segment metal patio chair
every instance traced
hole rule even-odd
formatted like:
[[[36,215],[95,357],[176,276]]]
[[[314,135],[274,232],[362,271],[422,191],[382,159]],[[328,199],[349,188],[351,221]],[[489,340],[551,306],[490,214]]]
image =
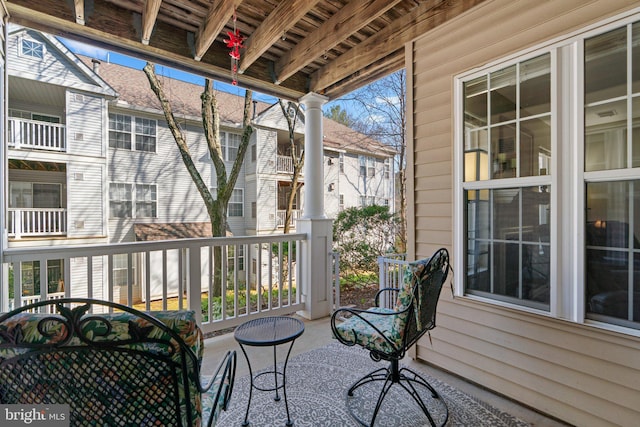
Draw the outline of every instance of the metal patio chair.
[[[353,417],[363,425],[373,426],[383,402],[392,386],[398,384],[410,395],[424,413],[433,427],[437,425],[424,400],[419,393],[419,387],[425,388],[442,409],[439,419],[444,417],[443,426],[448,418],[448,409],[444,401],[433,387],[421,375],[406,367],[400,368],[399,362],[404,356],[408,348],[414,344],[426,333],[435,327],[436,308],[442,286],[447,278],[450,268],[448,251],[442,247],[429,258],[409,263],[405,272],[403,283],[400,289],[388,288],[380,290],[375,296],[376,307],[365,310],[350,308],[339,308],[332,316],[331,325],[334,336],[342,343],[349,346],[359,345],[368,350],[373,361],[386,360],[390,366],[373,371],[354,383],[347,391],[347,406]],[[383,383],[377,399],[376,406],[368,422],[361,416],[355,413],[349,401],[360,387],[378,381]],[[379,307],[380,297],[386,294],[396,295],[395,308]]]

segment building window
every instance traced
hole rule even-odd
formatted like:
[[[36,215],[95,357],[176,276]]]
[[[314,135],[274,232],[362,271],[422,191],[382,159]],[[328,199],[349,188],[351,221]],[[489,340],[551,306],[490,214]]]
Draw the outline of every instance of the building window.
[[[251,214],[252,219],[255,219],[257,216],[257,203],[255,202],[251,202]]]
[[[389,179],[390,177],[390,172],[391,166],[390,168],[391,160],[392,159],[388,158],[384,160],[384,172],[383,176],[385,179]]]
[[[344,194],[340,194],[339,197],[339,207],[341,210],[344,209]]]
[[[548,310],[550,298],[550,179],[548,167],[551,151],[551,54],[545,53],[534,58],[481,74],[463,83],[464,140],[464,193],[467,258],[466,292],[517,304]],[[531,185],[534,178],[539,185]]]
[[[228,217],[244,217],[244,189],[234,189],[231,197],[228,204]]]
[[[157,124],[156,120],[140,118],[136,116],[135,123],[135,129],[136,133],[135,137],[136,143],[136,151],[156,152],[156,128]]]
[[[251,147],[251,160],[252,162],[256,162],[257,158],[257,149],[256,144],[252,144]]]
[[[359,155],[360,171],[360,176],[369,177],[375,177],[375,162],[376,162],[375,158],[369,156],[365,156]]]
[[[237,259],[238,271],[244,271],[244,245],[231,245],[227,247],[227,262],[228,268],[230,272],[235,271],[235,263]]]
[[[236,160],[241,140],[241,135],[227,132],[221,132],[222,142],[222,148],[224,160],[227,161],[232,162]]]
[[[339,153],[339,171],[340,173],[344,173],[344,153]]]
[[[132,216],[133,196],[131,184],[119,183],[110,183],[109,188],[109,196],[110,218],[131,218]]]
[[[126,115],[110,113],[109,116],[109,146],[113,148],[131,149],[131,117]]]
[[[458,213],[463,225],[455,243],[464,246],[465,262],[464,293],[550,312],[564,318],[588,319],[622,327],[640,329],[640,23],[636,14],[635,19],[590,30],[503,64],[490,64],[485,71],[473,71],[459,79],[458,94],[459,127],[456,142],[459,184],[462,190]],[[567,250],[561,242],[578,242],[578,251]],[[574,153],[584,154],[582,164],[576,165]],[[574,284],[559,279],[566,277],[576,277]],[[560,183],[561,195],[551,183]],[[554,301],[551,295],[564,295]],[[569,154],[558,157],[557,152]],[[573,85],[576,80],[585,84]]]
[[[34,183],[29,182],[9,181],[9,208],[62,208],[62,191],[61,184]]]
[[[640,22],[636,22],[584,39],[584,168],[586,208],[585,241],[585,262],[586,272],[585,309],[587,318],[640,329],[640,168],[640,74]]]
[[[126,287],[131,284],[129,284],[129,258],[128,254],[114,254],[113,257],[112,271],[113,277],[113,285],[119,287]],[[136,262],[135,257],[132,257],[131,268],[131,277],[134,278],[136,277],[135,272],[136,266]]]
[[[156,185],[137,184],[136,187],[135,196],[136,218],[147,217],[153,218],[157,217],[157,198]]]
[[[44,44],[30,39],[22,38],[20,46],[21,50],[21,56],[27,56],[38,59],[44,59],[45,49]]]
[[[132,146],[132,140],[135,140],[135,151],[156,152],[156,137],[157,121],[152,119],[148,119],[119,114],[109,113],[109,147],[131,150]],[[135,125],[132,128],[132,119]]]

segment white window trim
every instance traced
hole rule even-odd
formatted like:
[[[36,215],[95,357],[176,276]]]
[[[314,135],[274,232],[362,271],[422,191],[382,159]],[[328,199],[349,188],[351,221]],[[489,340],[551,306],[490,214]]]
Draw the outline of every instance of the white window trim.
[[[584,40],[597,35],[640,20],[640,7],[616,17],[610,18],[541,44],[504,57],[485,65],[454,76],[453,101],[453,142],[454,146],[453,169],[454,186],[453,239],[453,270],[463,272],[454,276],[454,295],[461,298],[486,302],[492,305],[554,318],[558,318],[603,329],[640,337],[640,330],[585,318],[585,244],[583,228],[585,200],[584,190],[586,182],[594,182],[615,176],[617,180],[640,179],[640,170],[584,172],[584,61]],[[474,76],[482,75],[537,56],[545,52],[551,52],[552,134],[551,185],[553,189],[551,196],[550,239],[550,308],[548,312],[489,298],[464,294],[464,280],[466,268],[463,195],[465,189],[492,188],[491,180],[463,183],[464,132],[463,113],[463,82],[469,80]],[[500,187],[507,185],[521,186],[536,185],[541,177],[500,179]],[[559,57],[563,60],[562,69],[557,68]],[[559,149],[560,137],[564,142],[561,153]],[[560,157],[570,159],[560,163]],[[564,122],[565,126],[560,129],[559,122]],[[572,284],[560,287],[558,283]],[[559,97],[564,100],[560,106]]]
[[[107,125],[107,144],[109,149],[120,150],[143,153],[156,154],[158,153],[159,138],[158,133],[159,128],[157,119],[133,115],[127,113],[114,111],[109,111],[107,116],[114,115],[128,116],[131,120],[131,131],[129,132],[113,129],[111,129],[109,125],[110,121],[108,116]],[[152,135],[140,134],[136,133],[136,118],[155,122],[155,151],[139,150],[136,149],[136,136],[139,135],[147,137]],[[130,141],[131,147],[129,148],[111,147],[108,133],[112,131],[122,133],[128,133],[132,136]]]
[[[23,36],[19,38],[18,45],[18,53],[20,57],[29,58],[33,60],[40,61],[44,60],[47,53],[46,45],[42,42],[29,37]],[[40,45],[42,48],[42,59],[35,56],[24,53],[23,48],[23,42],[26,41]]]

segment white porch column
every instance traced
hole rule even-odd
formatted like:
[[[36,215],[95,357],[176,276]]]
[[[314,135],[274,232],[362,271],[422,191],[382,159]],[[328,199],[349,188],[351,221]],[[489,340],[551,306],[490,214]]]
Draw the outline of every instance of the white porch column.
[[[323,121],[322,106],[328,99],[323,96],[313,93],[308,93],[299,100],[305,107],[305,131],[304,200],[302,218],[297,220],[296,227],[298,232],[307,233],[308,239],[304,242],[301,257],[300,281],[305,309],[298,314],[309,319],[315,319],[327,316],[331,313],[331,297],[332,287],[330,270],[331,266],[332,234],[332,219],[327,219],[324,212],[323,130],[322,121]]]
[[[328,99],[326,97],[313,93],[308,93],[299,100],[305,107],[304,117],[305,119],[305,135],[304,148],[305,152],[304,171],[304,181],[305,193],[302,217],[314,219],[325,218],[324,209],[323,138],[323,120],[322,105],[326,103]]]

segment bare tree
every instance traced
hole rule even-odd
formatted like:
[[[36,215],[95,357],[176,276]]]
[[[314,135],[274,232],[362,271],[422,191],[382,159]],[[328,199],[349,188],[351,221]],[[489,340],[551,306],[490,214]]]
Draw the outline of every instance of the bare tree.
[[[293,168],[291,176],[291,190],[288,196],[283,233],[288,234],[290,230],[293,209],[293,205],[299,189],[301,185],[300,180],[304,164],[304,150],[297,147],[295,139],[295,131],[296,123],[300,113],[300,106],[293,102],[286,103],[281,99],[279,99],[279,104],[288,125],[288,135],[290,148],[290,152]]]
[[[143,69],[149,81],[150,86],[160,103],[169,128],[173,136],[183,161],[204,202],[210,219],[213,236],[225,236],[227,229],[227,215],[228,203],[231,197],[241,168],[253,129],[250,123],[251,118],[252,92],[248,90],[245,93],[243,123],[243,132],[236,158],[228,175],[224,160],[220,135],[220,116],[212,81],[206,78],[201,99],[201,110],[203,127],[209,153],[216,171],[216,198],[212,195],[209,187],[200,174],[195,165],[184,135],[174,115],[169,99],[165,93],[163,85],[155,73],[155,67],[153,63],[147,62]],[[214,293],[219,294],[223,277],[220,270],[222,257],[221,247],[217,246],[214,249]]]
[[[399,252],[406,252],[406,150],[407,146],[406,135],[406,70],[400,70],[370,84],[341,100],[354,102],[361,107],[362,115],[358,117],[352,117],[352,127],[360,132],[385,143],[395,148],[397,155],[395,160],[397,175],[399,225],[397,248]]]

